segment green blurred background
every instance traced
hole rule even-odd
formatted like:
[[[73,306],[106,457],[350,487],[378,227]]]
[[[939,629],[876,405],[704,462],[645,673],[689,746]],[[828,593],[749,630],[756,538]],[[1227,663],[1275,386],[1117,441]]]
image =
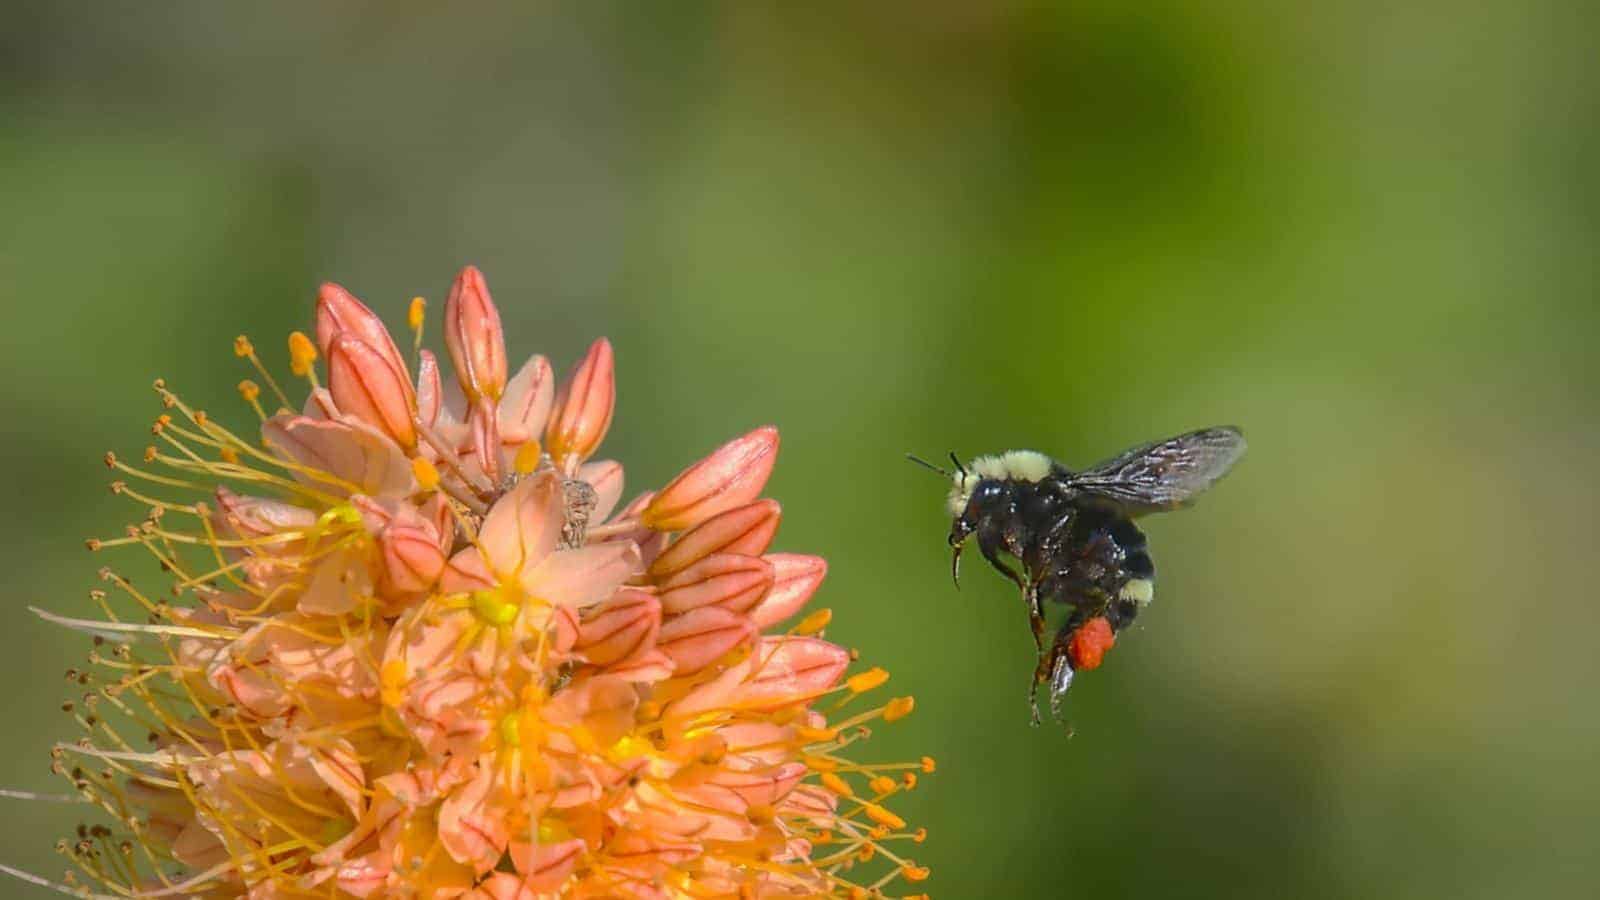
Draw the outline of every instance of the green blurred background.
[[[97,564],[79,543],[139,515],[104,492],[103,449],[137,452],[156,405],[147,384],[158,373],[212,410],[236,409],[231,338],[242,330],[281,360],[281,334],[307,325],[316,283],[336,278],[401,325],[408,297],[441,298],[459,265],[479,264],[503,310],[515,357],[540,349],[566,368],[598,333],[617,343],[621,399],[608,453],[625,461],[633,488],[659,483],[724,438],[770,420],[783,428],[784,453],[771,489],[787,506],[780,548],[828,555],[835,636],[893,671],[895,691],[916,693],[918,714],[879,733],[882,755],[937,755],[941,770],[904,804],[932,835],[919,850],[936,897],[1593,897],[1597,842],[1595,530],[1597,266],[1600,126],[1592,15],[1552,0],[1516,3],[1174,4],[581,5],[524,4],[447,11],[423,2],[222,5],[167,3],[0,6],[0,375],[10,513],[0,524],[10,602],[0,634],[1,785],[49,791],[48,744],[77,733],[56,708],[85,643],[31,619],[26,603],[82,615]],[[1187,427],[1239,423],[1252,445],[1241,468],[1193,511],[1147,522],[1161,574],[1157,601],[1099,671],[1079,679],[1068,703],[1077,736],[1029,727],[1023,691],[1034,660],[1022,611],[1005,582],[974,565],[960,593],[949,585],[942,484],[900,457],[1036,446],[1078,465]],[[2,805],[0,860],[58,876],[50,846],[72,809]],[[47,896],[16,884],[0,896]]]

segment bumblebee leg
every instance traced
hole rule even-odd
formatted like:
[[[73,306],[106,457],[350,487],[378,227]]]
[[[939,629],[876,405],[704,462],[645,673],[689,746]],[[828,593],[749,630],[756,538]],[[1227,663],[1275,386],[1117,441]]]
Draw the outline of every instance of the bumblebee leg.
[[[1030,713],[1030,725],[1037,728],[1041,723],[1041,716],[1038,703],[1038,688],[1048,677],[1051,655],[1040,651],[1034,675],[1030,682],[1028,697]]]
[[[1062,719],[1062,702],[1073,680],[1074,671],[1065,652],[1053,652],[1054,662],[1052,666],[1050,678],[1050,704],[1052,716],[1059,723]]]
[[[1025,583],[1021,575],[1004,560],[999,555],[1000,551],[999,540],[992,532],[980,531],[978,539],[980,551],[989,564],[1014,583],[1017,587],[1025,589]]]
[[[1042,655],[1044,651],[1044,640],[1045,622],[1043,614],[1041,597],[1037,585],[1031,584],[1024,594],[1024,599],[1027,604],[1031,630],[1036,644],[1036,651]]]
[[[1029,693],[1031,724],[1037,728],[1041,720],[1037,696],[1040,685],[1049,684],[1049,702],[1052,718],[1060,722],[1062,701],[1073,680],[1074,671],[1070,661],[1068,650],[1071,630],[1063,629],[1047,652],[1040,653]]]
[[[1036,684],[1043,684],[1048,680],[1049,688],[1049,702],[1052,718],[1058,722],[1062,721],[1062,709],[1064,698],[1072,683],[1075,671],[1071,653],[1071,640],[1083,617],[1080,612],[1076,612],[1057,632],[1048,654],[1042,657],[1040,667],[1036,673]]]

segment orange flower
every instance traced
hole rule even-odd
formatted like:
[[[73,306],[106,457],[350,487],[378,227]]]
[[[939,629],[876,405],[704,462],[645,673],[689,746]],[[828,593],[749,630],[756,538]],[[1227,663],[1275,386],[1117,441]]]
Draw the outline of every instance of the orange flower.
[[[887,806],[919,763],[863,765],[847,755],[874,721],[897,721],[914,708],[907,696],[852,714],[842,710],[888,678],[880,668],[849,675],[851,653],[823,639],[825,610],[785,633],[761,634],[799,612],[827,574],[823,559],[769,551],[782,515],[776,501],[760,499],[780,445],[775,428],[753,429],[621,508],[623,466],[593,457],[612,421],[617,396],[612,346],[597,340],[561,387],[538,355],[508,378],[501,322],[481,273],[468,267],[446,301],[444,338],[457,375],[447,383],[433,354],[417,348],[414,374],[378,317],[345,289],[325,284],[317,300],[315,338],[293,337],[291,367],[309,386],[298,412],[244,337],[234,351],[258,370],[239,392],[262,419],[260,442],[237,435],[157,382],[164,410],[139,466],[108,455],[119,492],[146,508],[142,522],[92,547],[141,544],[173,578],[172,598],[158,599],[107,568],[100,620],[51,618],[116,643],[75,676],[90,694],[71,709],[88,736],[55,748],[55,768],[118,824],[88,826],[64,849],[81,872],[60,887],[117,897],[394,898],[522,900],[544,897],[866,896],[928,874],[894,848],[922,836]],[[413,300],[410,317],[418,348],[425,304]]]

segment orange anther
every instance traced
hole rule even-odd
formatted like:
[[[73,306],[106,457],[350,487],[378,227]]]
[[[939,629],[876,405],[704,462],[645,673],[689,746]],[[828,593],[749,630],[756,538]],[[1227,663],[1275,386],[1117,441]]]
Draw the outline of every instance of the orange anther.
[[[811,771],[820,772],[830,772],[834,771],[838,768],[838,764],[832,760],[819,756],[807,754],[801,757],[801,762],[805,764]]]
[[[823,608],[810,613],[795,626],[794,632],[801,635],[810,635],[819,632],[830,623],[832,615],[831,609]]]
[[[902,818],[890,811],[876,804],[868,803],[863,807],[867,816],[875,822],[897,829],[904,827],[905,822]]]
[[[439,472],[432,462],[422,457],[414,457],[411,462],[414,477],[423,490],[430,491],[437,489],[440,481]]]
[[[890,677],[887,671],[879,667],[874,667],[850,677],[846,682],[848,689],[855,693],[862,693],[883,685]]]
[[[295,375],[304,377],[312,373],[314,363],[318,355],[316,347],[308,336],[302,332],[296,331],[291,333],[288,339],[288,345],[290,356],[290,368]]]
[[[831,742],[837,738],[837,729],[829,728],[816,728],[802,725],[795,728],[796,738],[806,743],[818,743]]]
[[[542,447],[538,440],[531,439],[518,448],[514,458],[513,465],[516,472],[523,475],[530,474],[537,470],[542,454]]]
[[[887,722],[893,722],[905,717],[913,711],[915,704],[914,697],[906,696],[893,699],[886,705],[883,718]]]

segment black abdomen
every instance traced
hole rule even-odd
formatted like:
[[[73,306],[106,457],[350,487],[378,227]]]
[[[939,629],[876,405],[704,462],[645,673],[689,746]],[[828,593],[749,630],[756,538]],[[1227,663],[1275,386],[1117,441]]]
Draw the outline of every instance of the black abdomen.
[[[1131,623],[1151,594],[1155,566],[1148,552],[1146,537],[1128,517],[1114,510],[1075,505],[1070,514],[1058,518],[1037,535],[1036,544],[1052,551],[1039,554],[1029,567],[1041,600],[1073,606],[1071,619],[1080,622],[1103,614],[1117,631]]]

